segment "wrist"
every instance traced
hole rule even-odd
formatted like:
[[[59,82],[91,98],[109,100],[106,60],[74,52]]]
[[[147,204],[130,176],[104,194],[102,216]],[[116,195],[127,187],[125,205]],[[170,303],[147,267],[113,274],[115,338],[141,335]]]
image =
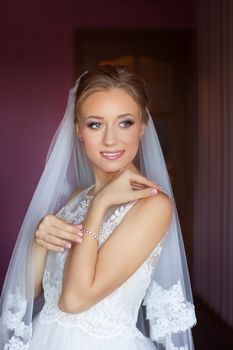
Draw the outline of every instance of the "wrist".
[[[47,248],[43,246],[39,243],[38,244],[37,239],[38,238],[34,237],[34,248],[36,251],[40,251],[42,253],[47,254],[48,250]]]

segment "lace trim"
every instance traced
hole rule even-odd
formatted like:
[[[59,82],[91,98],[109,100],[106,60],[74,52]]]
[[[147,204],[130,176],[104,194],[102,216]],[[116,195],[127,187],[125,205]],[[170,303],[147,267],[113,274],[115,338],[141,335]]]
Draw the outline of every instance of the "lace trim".
[[[45,297],[47,301],[39,316],[40,323],[45,324],[55,322],[65,327],[76,327],[82,330],[91,336],[98,338],[110,338],[119,335],[125,336],[131,338],[136,336],[143,337],[140,331],[135,327],[137,314],[129,313],[121,307],[121,300],[120,289],[116,290],[98,303],[94,305],[86,311],[76,314],[72,314],[66,313],[60,310],[57,305],[60,293],[59,291],[60,287],[60,282],[57,287],[52,287],[50,281],[50,273],[47,271],[46,276],[45,283],[47,291]]]
[[[150,338],[165,345],[167,350],[188,350],[187,346],[176,348],[171,339],[172,333],[177,333],[185,331],[189,328],[193,327],[196,323],[195,309],[193,304],[185,300],[180,279],[179,281],[170,288],[166,290],[153,280],[148,289],[143,301],[143,305],[146,305],[146,317],[150,322]]]
[[[187,345],[179,347],[176,347],[171,340],[171,337],[170,336],[166,336],[165,341],[162,342],[163,345],[165,345],[165,349],[168,350],[189,350]]]
[[[100,230],[101,232],[99,236],[99,247],[101,246],[110,235],[113,231],[119,224],[130,209],[136,202],[137,201],[133,201],[133,202],[128,203],[125,205],[120,207],[115,210],[114,211],[107,220],[103,222]]]
[[[83,221],[89,206],[90,199],[85,199],[80,201],[76,210],[72,211],[71,211],[69,206],[64,206],[56,215],[56,216],[66,220],[67,222],[72,223],[78,224],[82,222]]]
[[[31,338],[32,332],[32,328],[31,324],[26,326],[26,323],[22,321],[25,317],[27,306],[27,302],[20,293],[19,288],[17,288],[15,294],[10,293],[6,299],[5,309],[0,320],[0,324],[3,331],[6,339],[8,339],[7,343],[5,343],[3,350],[27,350],[29,346],[29,342]]]

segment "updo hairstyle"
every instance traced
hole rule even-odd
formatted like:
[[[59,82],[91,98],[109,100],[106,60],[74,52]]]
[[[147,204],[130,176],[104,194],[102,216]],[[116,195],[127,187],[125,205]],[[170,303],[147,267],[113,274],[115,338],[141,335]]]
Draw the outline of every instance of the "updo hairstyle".
[[[148,115],[146,109],[148,106],[148,96],[146,90],[146,85],[144,80],[139,77],[126,66],[124,65],[114,65],[106,64],[101,66],[94,68],[90,70],[85,74],[81,78],[76,92],[75,105],[75,115],[74,122],[78,124],[82,104],[88,96],[95,92],[100,91],[106,91],[112,88],[117,88],[124,89],[135,101],[139,107],[141,120],[146,124],[148,120]]]

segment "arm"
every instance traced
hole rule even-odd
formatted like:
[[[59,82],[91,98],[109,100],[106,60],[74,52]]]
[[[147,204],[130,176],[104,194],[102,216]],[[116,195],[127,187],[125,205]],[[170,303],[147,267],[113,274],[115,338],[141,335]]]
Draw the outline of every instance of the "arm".
[[[70,249],[74,243],[78,243],[82,242],[82,236],[83,236],[80,225],[76,226],[68,223],[53,215],[46,215],[41,221],[38,225],[35,234],[34,248],[35,254],[35,267],[36,271],[35,290],[35,297],[39,296],[42,291],[42,280],[44,269],[46,259],[48,250],[56,251],[57,252],[62,251],[65,249]],[[83,190],[78,188],[72,195],[69,200],[68,203]],[[98,224],[96,229],[94,226],[93,230],[98,230]],[[159,186],[155,185],[154,187],[159,189]],[[92,218],[90,217],[90,221],[92,222]],[[45,242],[44,237],[47,237]],[[102,220],[102,215],[101,218],[100,221]]]
[[[45,263],[47,255],[47,250],[44,248],[40,246],[34,241],[34,249],[35,269],[35,282],[34,297],[37,298],[42,292],[42,280]]]
[[[48,214],[40,221],[35,232],[34,239],[35,270],[35,289],[34,294],[35,298],[41,294],[42,290],[42,279],[48,250],[58,251],[56,252],[62,251],[67,247],[69,250],[69,245],[71,245],[71,242],[76,242],[76,243],[81,241],[81,233],[79,229],[73,225],[67,223],[53,215]],[[73,193],[68,202],[69,203],[81,190],[80,188]],[[45,242],[44,237],[48,238]]]
[[[71,313],[79,313],[89,308],[116,289],[136,271],[156,245],[162,238],[167,231],[171,221],[172,213],[172,202],[168,196],[164,193],[160,193],[154,197],[140,199],[127,214],[121,223],[115,230],[102,246],[98,253],[96,240],[85,234],[81,245],[74,246],[67,259],[64,273],[63,286],[59,306],[63,311]],[[98,234],[103,215],[97,202],[93,201],[84,223],[84,227],[87,227]]]

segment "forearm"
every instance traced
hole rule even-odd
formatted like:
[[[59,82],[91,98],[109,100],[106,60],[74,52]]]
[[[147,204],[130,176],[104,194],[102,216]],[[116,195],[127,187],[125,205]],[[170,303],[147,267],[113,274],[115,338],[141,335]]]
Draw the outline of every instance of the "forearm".
[[[46,259],[47,255],[47,250],[44,248],[40,246],[35,242],[34,241],[34,246],[35,266],[35,289],[34,294],[35,298],[39,296],[41,294],[42,290],[42,280],[44,269]]]
[[[91,289],[94,279],[98,254],[98,247],[96,239],[85,233],[81,244],[73,246],[70,252],[65,265],[62,290],[59,305],[60,308],[66,312],[78,312],[84,307],[85,309],[85,302],[91,294]],[[105,211],[101,205],[94,200],[90,205],[88,212],[82,225],[93,232],[98,236]]]

